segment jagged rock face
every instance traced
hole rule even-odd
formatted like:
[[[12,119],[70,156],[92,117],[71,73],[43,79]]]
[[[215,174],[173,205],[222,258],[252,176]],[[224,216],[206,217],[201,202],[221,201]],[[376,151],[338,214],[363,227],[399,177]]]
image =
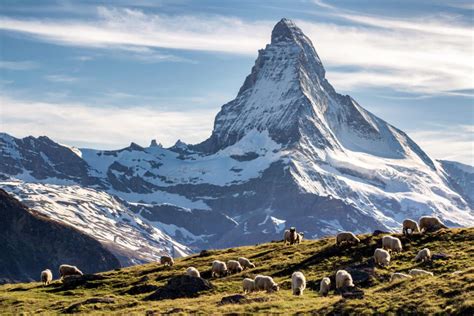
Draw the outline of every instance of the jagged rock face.
[[[48,268],[52,271],[54,276],[58,277],[58,266],[65,263],[76,265],[85,273],[92,273],[109,270],[120,267],[119,261],[96,240],[64,224],[53,221],[26,207],[0,188],[0,282],[39,281],[41,271]]]
[[[68,166],[82,166],[78,168],[60,168],[60,160],[53,163],[41,158],[50,149],[30,148],[27,141],[0,134],[0,157],[6,157],[0,163],[0,169],[5,179],[0,181],[0,185],[11,183],[11,178],[20,179],[12,190],[44,213],[52,216],[61,212],[48,206],[46,194],[36,194],[29,189],[31,182],[43,182],[42,192],[57,192],[63,203],[65,188],[51,186],[62,178],[89,188],[76,191],[80,200],[87,204],[87,211],[102,216],[105,212],[92,189],[121,198],[120,212],[135,219],[129,225],[143,227],[138,235],[142,238],[145,230],[154,236],[157,229],[164,235],[152,248],[140,249],[140,254],[152,249],[155,253],[180,249],[179,242],[195,251],[215,247],[228,247],[280,239],[285,229],[292,226],[305,233],[305,238],[316,238],[346,229],[356,233],[398,230],[404,218],[416,219],[423,215],[437,215],[450,226],[474,225],[471,190],[469,184],[473,173],[432,159],[404,133],[366,110],[349,96],[339,95],[326,79],[324,68],[310,40],[291,21],[283,19],[274,28],[270,44],[260,51],[254,66],[235,99],[224,105],[216,117],[213,132],[209,139],[197,145],[188,145],[180,141],[170,148],[163,148],[155,142],[146,148],[133,144],[121,150],[104,151],[87,149],[75,150],[47,141],[50,147],[67,158]],[[103,241],[100,229],[89,233]],[[125,220],[123,216],[114,223],[121,227]],[[35,157],[34,168],[25,163]],[[109,246],[119,243],[110,240]],[[41,142],[34,138],[28,142]]]

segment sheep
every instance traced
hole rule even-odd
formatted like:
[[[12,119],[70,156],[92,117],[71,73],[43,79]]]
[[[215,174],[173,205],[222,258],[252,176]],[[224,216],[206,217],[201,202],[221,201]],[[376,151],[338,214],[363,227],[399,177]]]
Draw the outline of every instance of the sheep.
[[[415,232],[420,232],[420,230],[417,222],[413,220],[409,219],[405,219],[403,222],[403,234],[405,235],[409,235],[408,231],[410,230],[411,231],[410,234],[412,234]]]
[[[230,274],[231,273],[239,273],[243,271],[243,269],[239,261],[233,260],[229,260],[227,263],[227,268]]]
[[[243,292],[246,293],[252,292],[255,291],[255,281],[249,278],[245,278],[242,283],[243,288]]]
[[[336,288],[338,289],[344,287],[352,287],[354,286],[353,282],[352,277],[346,270],[338,270],[336,274]]]
[[[297,235],[296,229],[295,227],[291,227],[289,230],[285,230],[284,235],[284,243],[287,244],[287,242],[291,245],[297,242]]]
[[[69,276],[74,276],[72,275],[81,276],[84,274],[75,266],[68,265],[66,264],[62,264],[64,265],[60,265],[59,270],[60,277],[63,278]]]
[[[255,264],[251,263],[249,259],[243,257],[239,257],[238,260],[238,261],[240,264],[244,269],[247,268],[255,268]]]
[[[341,232],[337,234],[336,239],[336,245],[338,246],[343,242],[358,244],[360,241],[360,239],[355,236],[352,232]]]
[[[438,218],[434,217],[426,216],[424,216],[419,219],[419,228],[421,232],[424,232],[437,230],[441,228],[449,228],[441,222]]]
[[[298,296],[303,295],[303,292],[306,287],[306,280],[304,275],[300,272],[294,272],[292,275],[291,279],[292,281],[291,286],[293,294]]]
[[[431,272],[420,269],[411,269],[409,272],[410,275],[413,276],[433,276],[433,273]]]
[[[390,282],[392,282],[398,280],[402,280],[411,279],[412,277],[411,275],[403,274],[405,273],[401,273],[395,272],[397,273],[392,273],[391,276]]]
[[[258,291],[262,291],[264,290],[268,292],[268,293],[276,291],[279,291],[279,286],[274,282],[272,278],[268,276],[258,275],[257,275],[254,280],[255,284],[255,290]]]
[[[221,277],[227,275],[228,271],[227,267],[225,263],[226,262],[218,261],[220,260],[216,260],[212,262],[212,272],[211,276],[214,277]]]
[[[51,283],[52,279],[53,278],[52,273],[50,269],[46,269],[41,272],[41,283],[42,281],[43,285],[47,285]]]
[[[431,253],[429,249],[427,248],[423,248],[425,249],[420,250],[416,256],[414,260],[417,261],[421,260],[423,262],[431,260]]]
[[[302,233],[297,233],[296,243],[299,244],[302,242],[304,235],[304,233],[300,232]]]
[[[402,250],[402,245],[400,239],[390,236],[384,236],[382,239],[382,248],[385,249],[391,250],[395,252],[401,252]]]
[[[185,274],[191,276],[196,277],[200,277],[200,274],[198,270],[194,267],[188,267]]]
[[[390,264],[390,260],[391,258],[389,253],[385,250],[381,248],[377,248],[374,253],[374,259],[376,264],[378,264],[383,267],[386,266],[388,266]]]
[[[162,256],[160,259],[160,263],[163,265],[173,266],[174,265],[174,261],[172,257],[168,256]]]
[[[325,296],[329,293],[331,281],[330,280],[328,277],[325,277],[321,280],[320,285],[320,295],[321,293],[324,297]]]

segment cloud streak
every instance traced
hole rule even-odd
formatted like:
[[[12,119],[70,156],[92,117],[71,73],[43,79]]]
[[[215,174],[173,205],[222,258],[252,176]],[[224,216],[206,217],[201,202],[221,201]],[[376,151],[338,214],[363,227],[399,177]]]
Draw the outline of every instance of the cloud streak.
[[[39,66],[36,62],[30,61],[11,61],[1,60],[0,63],[0,69],[13,70],[18,70],[20,71],[25,70],[29,70],[34,69],[39,67]]]
[[[424,18],[417,20],[388,19],[362,15],[351,12],[343,12],[318,0],[316,5],[323,6],[334,19],[344,20],[350,24],[339,25],[334,22],[319,23],[303,20],[295,21],[313,41],[324,63],[330,67],[351,67],[353,71],[329,71],[328,76],[337,88],[348,90],[364,87],[390,87],[397,90],[433,94],[448,94],[455,90],[473,89],[474,75],[472,36],[471,26],[459,24],[448,18]],[[147,14],[139,10],[99,7],[96,18],[92,20],[37,20],[0,17],[0,29],[24,33],[41,40],[63,45],[109,48],[142,52],[143,60],[165,61],[180,61],[177,57],[153,52],[153,48],[165,48],[207,51],[255,56],[257,51],[269,41],[269,35],[275,21],[246,21],[236,18],[220,16],[171,16],[156,14]]]
[[[60,142],[70,145],[82,146],[82,144],[93,145],[103,149],[115,149],[129,145],[130,139],[142,145],[148,145],[151,139],[155,138],[166,146],[171,146],[178,138],[189,143],[200,142],[209,136],[212,129],[214,110],[198,110],[182,112],[174,111],[164,111],[145,106],[124,108],[114,107],[93,107],[78,103],[57,103],[28,101],[2,96],[0,97],[1,109],[0,123],[3,131],[18,137],[46,135]]]

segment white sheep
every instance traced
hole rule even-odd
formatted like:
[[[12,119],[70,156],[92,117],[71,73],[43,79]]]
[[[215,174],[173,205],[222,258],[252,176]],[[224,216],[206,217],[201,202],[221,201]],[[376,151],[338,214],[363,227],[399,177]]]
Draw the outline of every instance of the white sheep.
[[[423,262],[431,260],[431,253],[429,249],[427,248],[423,248],[425,249],[420,250],[416,256],[415,259],[415,261],[419,261],[421,260]]]
[[[243,271],[243,269],[239,261],[233,260],[229,260],[227,263],[227,268],[230,274],[231,273],[239,273]]]
[[[200,274],[198,270],[194,267],[188,267],[185,274],[191,276],[196,277],[200,277]]]
[[[296,242],[298,244],[300,244],[302,242],[304,235],[304,233],[297,233]]]
[[[84,274],[75,266],[68,265],[66,264],[62,264],[64,265],[60,265],[59,270],[60,277],[63,278],[69,276],[74,276],[74,275],[78,276],[82,276]]]
[[[258,275],[254,278],[255,284],[255,290],[258,291],[266,291],[270,293],[271,292],[277,291],[279,290],[279,286],[274,282],[272,278],[268,276]]]
[[[248,259],[243,257],[239,257],[238,260],[238,261],[243,268],[255,268],[255,264],[254,264]]]
[[[174,261],[172,257],[168,256],[162,256],[160,259],[160,263],[163,265],[173,266],[174,265]]]
[[[346,270],[338,270],[336,274],[336,288],[338,289],[344,287],[352,287],[354,286],[353,282],[352,277]]]
[[[249,278],[245,278],[242,283],[244,293],[247,293],[255,291],[255,281]]]
[[[336,239],[336,245],[338,246],[343,242],[349,243],[352,244],[358,244],[360,241],[360,239],[355,236],[352,232],[341,232],[337,234]]]
[[[291,279],[292,281],[291,286],[293,295],[303,295],[303,292],[306,287],[306,280],[304,275],[300,272],[294,272],[292,275]]]
[[[285,244],[289,243],[291,245],[297,242],[298,232],[297,234],[296,229],[295,227],[291,227],[289,230],[285,230],[284,235],[284,242]]]
[[[431,272],[420,269],[411,269],[409,272],[410,275],[413,276],[433,276],[433,273]]]
[[[211,276],[214,277],[221,277],[227,275],[228,270],[226,265],[225,262],[219,261],[220,260],[216,260],[212,262],[212,271]]]
[[[392,273],[391,276],[390,282],[392,282],[398,280],[402,280],[411,279],[412,277],[412,276],[407,274],[396,272],[397,273]]]
[[[396,252],[401,252],[402,250],[402,245],[400,239],[390,236],[384,236],[382,239],[382,248],[390,250]]]
[[[46,285],[50,284],[53,278],[52,273],[50,269],[46,269],[41,272],[41,283],[42,281],[43,285]]]
[[[438,218],[429,216],[424,216],[419,219],[419,227],[421,232],[424,232],[432,230],[436,230],[442,228],[449,228],[441,222]]]
[[[413,220],[409,219],[405,219],[403,222],[403,234],[405,235],[409,235],[409,230],[411,231],[410,234],[412,234],[415,232],[420,232],[420,230],[417,222]]]
[[[380,264],[379,265],[384,267],[389,265],[390,264],[390,260],[391,258],[389,252],[381,248],[377,248],[374,253],[374,259],[376,264]]]
[[[330,280],[328,277],[325,277],[321,280],[320,285],[320,295],[321,293],[324,297],[325,296],[329,293],[331,281]]]

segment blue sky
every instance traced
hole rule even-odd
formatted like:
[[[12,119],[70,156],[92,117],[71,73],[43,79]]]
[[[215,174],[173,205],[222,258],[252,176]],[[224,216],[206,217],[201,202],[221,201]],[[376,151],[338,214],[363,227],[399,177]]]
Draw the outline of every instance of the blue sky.
[[[259,49],[269,42],[272,28],[282,17],[291,18],[310,37],[327,70],[327,77],[338,92],[351,95],[363,106],[406,132],[434,157],[474,164],[474,71],[473,6],[470,1],[375,1],[360,0],[332,1],[311,0],[291,1],[130,1],[4,1],[0,4],[0,130],[18,137],[46,135],[67,145],[108,149],[126,146],[131,142],[147,145],[153,137],[167,146],[179,139],[192,144],[201,141],[210,135],[214,117],[221,105],[234,97],[253,64]]]

